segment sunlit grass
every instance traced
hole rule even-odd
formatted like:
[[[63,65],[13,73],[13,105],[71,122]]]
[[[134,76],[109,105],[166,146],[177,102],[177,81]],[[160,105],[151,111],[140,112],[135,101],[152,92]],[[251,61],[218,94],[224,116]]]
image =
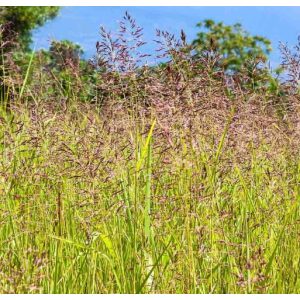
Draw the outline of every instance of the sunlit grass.
[[[104,121],[96,111],[67,108],[66,112],[35,111],[24,107],[18,111],[8,113],[1,109],[0,146],[0,220],[0,292],[5,293],[255,293],[296,293],[300,291],[299,270],[299,237],[300,163],[299,158],[290,152],[288,146],[280,152],[272,154],[274,146],[263,142],[257,146],[249,146],[249,159],[238,159],[234,149],[225,145],[232,116],[228,115],[228,125],[224,124],[223,132],[216,139],[215,143],[201,135],[192,137],[197,143],[193,143],[184,130],[179,129],[177,146],[169,147],[156,132],[157,124],[153,118],[147,126],[131,120],[122,132],[104,127]]]

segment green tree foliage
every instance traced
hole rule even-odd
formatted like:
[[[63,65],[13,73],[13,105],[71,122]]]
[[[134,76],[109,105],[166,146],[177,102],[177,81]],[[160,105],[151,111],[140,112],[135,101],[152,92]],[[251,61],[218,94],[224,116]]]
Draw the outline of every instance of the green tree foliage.
[[[16,75],[20,75],[19,68],[23,69],[27,64],[23,62],[29,61],[26,58],[30,49],[30,45],[32,41],[32,30],[44,25],[46,21],[54,18],[59,13],[59,7],[50,6],[38,7],[9,6],[11,7],[0,7],[0,51],[1,49],[0,62],[1,67],[0,70],[0,85],[0,101],[7,98],[12,94],[15,87],[20,85],[4,79],[5,78],[16,78]]]
[[[267,64],[268,56],[272,49],[270,40],[264,37],[256,35],[252,35],[244,29],[241,24],[237,23],[231,26],[226,25],[222,22],[218,22],[208,19],[196,25],[202,30],[197,34],[197,38],[193,42],[194,49],[196,50],[196,57],[202,56],[209,57],[214,61],[213,67],[213,71],[223,71],[232,77],[237,84],[246,91],[260,90],[267,91],[272,96],[277,95],[279,86],[278,78],[273,76],[271,71]]]
[[[233,71],[239,71],[244,68],[249,61],[259,60],[264,63],[267,59],[267,55],[271,52],[271,41],[261,36],[254,35],[254,37],[242,28],[241,24],[237,23],[232,26],[226,25],[222,22],[217,23],[212,20],[208,19],[196,25],[202,30],[197,34],[197,38],[193,42],[196,49],[197,53],[210,52],[215,52],[221,55],[222,58],[220,62],[222,69]]]
[[[63,96],[77,95],[80,99],[85,100],[93,98],[94,94],[93,90],[93,86],[96,74],[94,69],[90,63],[82,58],[83,50],[79,45],[67,40],[63,40],[59,41],[53,40],[48,51],[42,51],[44,58],[44,65],[51,75],[55,77],[58,84],[58,89]]]
[[[31,36],[32,30],[45,24],[46,21],[52,19],[57,16],[60,8],[56,6],[31,7],[15,6],[11,6],[9,7],[0,7],[0,24],[9,24],[9,30],[6,30],[4,34],[5,34],[4,39],[9,40],[16,36],[18,42],[23,50],[27,51],[30,49],[30,45],[32,41]]]
[[[65,69],[69,67],[74,68],[78,66],[80,61],[80,58],[83,53],[82,49],[79,45],[75,44],[68,40],[57,41],[53,40],[51,44],[49,51],[50,54],[52,67],[56,67],[60,71]]]

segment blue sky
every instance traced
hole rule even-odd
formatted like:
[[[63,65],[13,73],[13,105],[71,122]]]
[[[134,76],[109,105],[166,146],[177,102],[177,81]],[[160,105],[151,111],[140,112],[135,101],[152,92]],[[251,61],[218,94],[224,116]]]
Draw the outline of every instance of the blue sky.
[[[278,45],[280,41],[285,42],[292,46],[296,43],[298,35],[300,35],[300,7],[63,7],[58,17],[48,23],[42,28],[34,32],[34,42],[37,48],[47,48],[51,39],[68,39],[81,45],[86,53],[85,56],[88,58],[95,54],[95,44],[99,37],[99,28],[101,24],[108,28],[114,30],[118,27],[118,22],[127,10],[136,20],[138,24],[144,28],[144,39],[150,43],[145,50],[152,53],[154,46],[151,42],[155,37],[155,29],[158,28],[166,30],[179,35],[181,28],[185,31],[189,40],[192,40],[196,35],[198,30],[195,25],[202,20],[209,18],[229,24],[240,22],[246,30],[253,34],[261,35],[271,39],[273,46],[273,52],[270,57],[272,65],[276,66],[280,61],[280,55],[278,49]]]

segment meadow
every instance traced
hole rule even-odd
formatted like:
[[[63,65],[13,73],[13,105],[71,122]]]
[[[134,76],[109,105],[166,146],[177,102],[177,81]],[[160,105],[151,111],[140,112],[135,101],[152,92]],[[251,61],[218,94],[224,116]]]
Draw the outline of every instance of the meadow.
[[[172,60],[158,68],[139,67],[134,70],[132,61],[124,58],[125,49],[121,47],[118,69],[112,69],[106,60],[106,69],[93,81],[94,93],[90,98],[91,76],[82,76],[79,61],[69,59],[58,73],[42,65],[43,53],[34,53],[25,57],[21,70],[6,56],[2,80],[6,88],[0,107],[0,293],[300,293],[299,265],[300,261],[300,220],[299,95],[291,85],[280,83],[275,92],[264,83],[256,89],[247,85],[249,79],[244,73],[239,75],[244,84],[226,85],[227,75],[213,68],[219,56],[202,56],[194,63],[178,41],[179,50],[172,49]],[[99,44],[97,50],[106,52],[105,43]],[[172,42],[175,38],[165,33],[159,33]]]

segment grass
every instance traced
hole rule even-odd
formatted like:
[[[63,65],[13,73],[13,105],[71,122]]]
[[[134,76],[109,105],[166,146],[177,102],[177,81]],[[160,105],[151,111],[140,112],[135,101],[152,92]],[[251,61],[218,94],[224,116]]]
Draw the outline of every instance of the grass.
[[[170,146],[158,132],[159,124],[154,119],[140,122],[129,118],[118,129],[113,121],[109,125],[91,105],[72,104],[65,111],[48,109],[41,104],[32,107],[20,106],[10,112],[1,109],[0,146],[0,220],[0,292],[6,293],[300,293],[299,265],[300,227],[299,209],[300,191],[300,161],[287,142],[280,148],[263,140],[259,145],[248,143],[247,156],[240,160],[237,150],[229,145],[233,111],[227,115],[222,131],[217,136],[212,129],[210,135],[196,134],[191,138],[181,126],[177,128],[174,145]]]
[[[58,50],[35,52],[17,62],[12,48],[1,42],[0,153],[0,293],[274,293],[300,293],[299,269],[300,257],[300,219],[299,96],[293,82],[260,82],[258,87],[248,86],[253,78],[246,72],[231,75],[218,67],[218,53],[202,53],[197,59],[182,34],[181,41],[165,31],[157,31],[158,37],[163,38],[158,57],[169,57],[170,61],[154,68],[141,64],[144,57],[137,49],[142,46],[141,29],[127,13],[124,20],[129,23],[129,32],[122,24],[117,40],[113,39],[109,31],[101,30],[101,40],[97,45],[98,61],[83,61],[74,54]],[[284,64],[290,78],[297,78],[296,56],[284,48]]]

